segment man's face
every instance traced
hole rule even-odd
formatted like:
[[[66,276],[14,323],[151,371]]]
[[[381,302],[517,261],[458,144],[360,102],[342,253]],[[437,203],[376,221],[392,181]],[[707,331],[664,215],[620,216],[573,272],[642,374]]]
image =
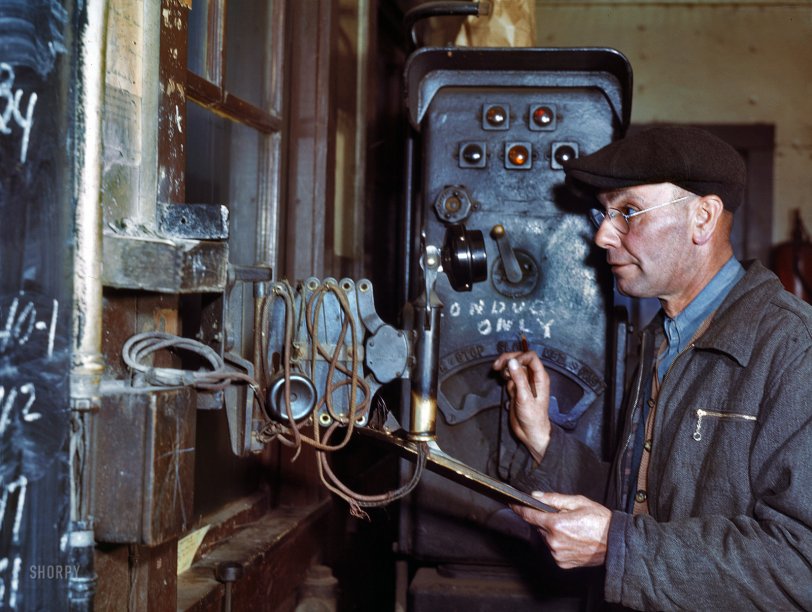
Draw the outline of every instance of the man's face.
[[[615,225],[626,227],[626,221],[618,216],[613,223],[606,219],[599,228],[595,237],[596,244],[607,251],[607,260],[616,279],[616,286],[623,294],[635,297],[656,297],[667,300],[676,296],[683,290],[690,264],[688,248],[691,244],[691,225],[688,220],[690,208],[685,200],[628,219],[628,233],[620,232]],[[602,193],[597,197],[605,210],[613,209],[625,214],[630,214],[664,204],[677,198],[675,187],[668,183],[651,185],[642,185]]]

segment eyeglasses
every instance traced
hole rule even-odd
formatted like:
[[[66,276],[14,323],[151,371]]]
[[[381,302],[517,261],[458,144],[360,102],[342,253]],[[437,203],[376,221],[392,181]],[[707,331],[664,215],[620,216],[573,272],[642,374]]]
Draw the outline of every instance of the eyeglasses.
[[[613,227],[621,234],[627,234],[630,229],[629,219],[657,209],[692,198],[689,194],[688,196],[683,196],[674,200],[653,206],[642,210],[625,213],[617,209],[610,208],[605,212],[599,209],[592,209],[590,213],[590,217],[596,228],[600,228],[606,218],[608,218]]]

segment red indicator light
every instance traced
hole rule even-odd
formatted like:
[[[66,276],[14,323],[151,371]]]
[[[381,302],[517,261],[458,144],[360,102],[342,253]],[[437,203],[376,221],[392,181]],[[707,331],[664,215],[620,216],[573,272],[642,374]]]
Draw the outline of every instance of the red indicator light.
[[[534,123],[538,126],[543,128],[548,126],[552,123],[553,119],[553,111],[549,107],[539,106],[533,112],[532,118]]]

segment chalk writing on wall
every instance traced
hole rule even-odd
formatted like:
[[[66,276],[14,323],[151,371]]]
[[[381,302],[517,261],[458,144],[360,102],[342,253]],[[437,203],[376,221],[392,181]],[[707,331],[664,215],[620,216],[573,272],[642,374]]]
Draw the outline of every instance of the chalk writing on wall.
[[[61,400],[64,394],[66,350],[65,341],[58,333],[59,304],[57,300],[22,291],[12,296],[0,296],[0,458],[0,548],[4,556],[0,557],[0,607],[15,609],[20,605],[20,590],[25,554],[23,549],[29,486],[45,474],[63,443],[65,430],[54,426],[54,418],[67,408]]]
[[[0,0],[0,220],[0,442],[0,609],[67,609],[67,585],[48,579],[50,567],[66,566],[67,550],[59,545],[67,527],[69,512],[69,446],[70,422],[68,376],[70,365],[69,312],[63,305],[71,301],[71,182],[76,125],[72,120],[76,102],[76,50],[87,3],[62,0]],[[68,51],[64,33],[75,32]]]
[[[19,296],[14,296],[4,308],[0,302],[0,324],[5,320],[3,327],[0,327],[0,357],[12,351],[19,354],[30,343],[34,352],[44,351],[43,357],[50,359],[53,355],[54,344],[59,306],[57,300],[51,300],[50,312],[42,319],[36,305],[33,301],[21,300]],[[34,338],[34,334],[41,334],[41,337]]]
[[[0,0],[0,37],[5,61],[14,66],[30,68],[43,78],[49,75],[53,69],[57,55],[66,52],[63,30],[68,18],[68,12],[59,0]]]
[[[458,302],[452,302],[448,309],[449,316],[453,318],[463,316],[476,319],[476,329],[480,335],[487,336],[493,333],[511,332],[516,333],[540,334],[544,338],[548,339],[552,337],[552,331],[555,319],[550,316],[541,300],[509,302],[497,299],[486,301],[481,299],[467,304],[467,310]]]
[[[30,134],[33,123],[35,106],[37,101],[37,96],[36,92],[31,92],[25,105],[21,102],[24,92],[20,89],[14,90],[15,72],[9,63],[0,62],[0,105],[5,105],[0,116],[0,133],[7,135],[12,134],[12,128],[15,123],[22,131],[20,162],[26,162]]]

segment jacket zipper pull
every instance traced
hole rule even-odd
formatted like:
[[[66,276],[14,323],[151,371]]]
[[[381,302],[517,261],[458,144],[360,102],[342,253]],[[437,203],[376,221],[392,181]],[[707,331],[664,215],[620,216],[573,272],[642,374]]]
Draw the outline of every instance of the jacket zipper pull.
[[[712,411],[708,411],[703,409],[696,409],[697,421],[696,429],[692,436],[695,441],[700,441],[702,437],[701,434],[701,423],[704,416],[718,417],[720,419],[726,419],[750,421],[757,422],[757,417],[752,415],[733,413],[724,413]]]
[[[707,414],[705,410],[701,409],[696,409],[697,421],[695,432],[693,434],[693,439],[698,442],[702,439],[701,432],[701,426],[702,418]]]

